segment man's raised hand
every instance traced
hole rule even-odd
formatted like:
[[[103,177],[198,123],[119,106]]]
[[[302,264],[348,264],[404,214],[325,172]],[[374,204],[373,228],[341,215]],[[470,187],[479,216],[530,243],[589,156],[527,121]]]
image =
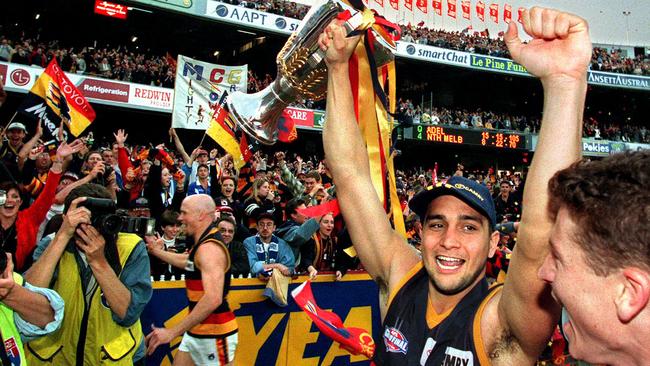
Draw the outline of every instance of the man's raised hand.
[[[585,20],[575,15],[552,9],[534,7],[522,13],[523,30],[533,38],[528,44],[523,43],[519,37],[516,22],[510,22],[504,38],[513,60],[523,66],[532,74],[540,78],[543,82],[557,80],[582,81],[586,82],[586,75],[592,52],[592,46],[590,41],[588,24]]]

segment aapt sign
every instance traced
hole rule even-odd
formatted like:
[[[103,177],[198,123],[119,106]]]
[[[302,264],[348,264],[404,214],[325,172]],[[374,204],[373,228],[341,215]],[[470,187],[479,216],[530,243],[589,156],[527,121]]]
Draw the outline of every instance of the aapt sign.
[[[119,4],[112,3],[107,1],[100,0],[95,1],[94,13],[120,19],[127,19],[128,10],[126,6]]]

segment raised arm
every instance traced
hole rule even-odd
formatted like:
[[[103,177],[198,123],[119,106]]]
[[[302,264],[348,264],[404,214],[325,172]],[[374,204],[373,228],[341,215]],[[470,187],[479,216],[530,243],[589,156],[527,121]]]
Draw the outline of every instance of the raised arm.
[[[191,161],[190,157],[186,152],[174,128],[170,128],[169,133],[169,134],[173,141],[177,150],[181,156],[185,164],[191,165]]]
[[[587,69],[591,56],[591,44],[586,21],[576,16],[554,10],[535,7],[523,13],[523,29],[534,39],[524,45],[518,37],[515,22],[510,23],[505,39],[513,59],[527,68],[529,72],[541,79],[544,91],[543,118],[538,143],[525,186],[523,202],[524,208],[518,234],[518,241],[513,254],[505,284],[498,308],[499,317],[527,354],[533,356],[541,352],[559,317],[559,308],[551,298],[549,287],[537,277],[537,272],[549,250],[549,240],[552,223],[547,212],[548,195],[547,190],[548,180],[559,170],[565,168],[580,158],[580,148],[583,112],[587,87]]]
[[[187,253],[175,253],[164,250],[164,245],[162,240],[159,236],[155,237],[151,236],[146,236],[145,241],[148,253],[169,264],[177,268],[182,269],[186,269],[188,264],[189,254]]]
[[[42,123],[40,119],[39,119],[36,125],[36,130],[34,136],[23,145],[18,153],[18,166],[21,171],[27,158],[28,158],[29,154],[36,145],[43,134]]]
[[[318,40],[322,49],[326,51],[326,61],[329,69],[327,95],[326,123],[323,133],[323,142],[325,153],[337,190],[341,211],[348,227],[355,248],[364,266],[374,279],[379,281],[381,291],[386,294],[391,283],[396,283],[419,259],[400,236],[392,230],[389,221],[371,181],[369,162],[365,145],[358,127],[353,106],[353,99],[349,77],[348,59],[357,45],[358,37],[345,39],[345,30],[337,23],[331,23]]]
[[[13,266],[11,254],[7,253],[2,253],[8,257],[5,271],[0,278],[0,298],[3,304],[13,310],[24,320],[41,328],[45,328],[46,325],[54,320],[54,310],[51,306],[46,296],[29,290],[17,283],[13,273]]]

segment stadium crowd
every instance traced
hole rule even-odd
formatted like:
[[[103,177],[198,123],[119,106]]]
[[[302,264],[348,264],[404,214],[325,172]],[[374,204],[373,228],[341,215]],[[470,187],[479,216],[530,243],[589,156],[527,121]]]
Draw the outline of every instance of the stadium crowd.
[[[508,130],[535,134],[539,131],[541,116],[527,116],[501,112],[490,111],[479,109],[472,110],[464,109],[453,109],[437,106],[423,107],[419,104],[413,103],[412,99],[400,99],[398,103],[399,110],[417,124],[428,125],[446,125],[464,128]],[[583,126],[583,137],[614,141],[642,143],[650,143],[650,134],[646,126],[626,122],[623,117],[600,111],[587,111]]]
[[[399,24],[402,34],[402,41],[458,50],[466,52],[483,54],[498,57],[510,58],[507,48],[503,40],[503,34],[499,33],[496,37],[491,36],[488,30],[480,31],[475,31],[469,28],[462,31],[450,31],[442,29],[431,29],[422,24],[415,25],[407,24]],[[610,50],[600,47],[594,47],[592,56],[591,69],[593,70],[646,76],[650,74],[650,57],[641,55],[632,57],[623,55],[622,50],[614,47]],[[224,0],[223,2],[247,7],[297,19],[302,19],[309,9],[308,6],[282,0],[275,0],[271,2],[256,0]]]

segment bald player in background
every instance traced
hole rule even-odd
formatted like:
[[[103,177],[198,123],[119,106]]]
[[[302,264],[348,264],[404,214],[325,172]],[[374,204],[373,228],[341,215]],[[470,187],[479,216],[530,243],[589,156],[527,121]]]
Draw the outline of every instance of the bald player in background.
[[[214,222],[216,208],[213,200],[209,195],[197,194],[185,198],[181,206],[179,221],[185,225],[185,231],[188,238],[189,256],[182,254],[175,254],[179,260],[187,261],[186,286],[190,311],[187,317],[170,329],[153,327],[152,331],[146,338],[148,354],[152,354],[159,345],[168,343],[176,337],[184,335],[174,360],[174,365],[233,365],[238,339],[238,328],[234,313],[230,309],[226,298],[230,287],[230,260],[229,253]]]

